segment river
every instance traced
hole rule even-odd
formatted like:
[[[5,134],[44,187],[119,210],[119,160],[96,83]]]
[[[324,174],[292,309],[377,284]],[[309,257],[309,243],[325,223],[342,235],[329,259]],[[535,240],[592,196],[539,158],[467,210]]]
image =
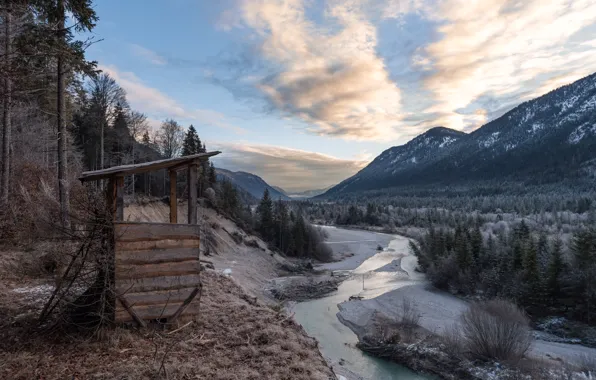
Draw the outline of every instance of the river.
[[[318,269],[328,269],[334,271],[350,271],[350,277],[340,285],[338,291],[326,297],[299,303],[292,308],[296,319],[310,335],[318,339],[323,355],[334,364],[334,368],[338,368],[338,363],[342,362],[344,368],[366,379],[377,380],[416,380],[429,379],[429,377],[415,373],[403,366],[367,355],[355,347],[358,338],[349,328],[340,323],[336,316],[338,309],[337,304],[348,300],[350,296],[355,295],[371,298],[400,287],[410,285],[419,279],[410,277],[401,271],[375,272],[378,268],[399,264],[399,260],[409,261],[408,239],[398,236],[367,231],[325,227],[328,234],[327,242],[336,255],[354,254],[338,262],[320,265]],[[384,250],[377,250],[380,246]]]

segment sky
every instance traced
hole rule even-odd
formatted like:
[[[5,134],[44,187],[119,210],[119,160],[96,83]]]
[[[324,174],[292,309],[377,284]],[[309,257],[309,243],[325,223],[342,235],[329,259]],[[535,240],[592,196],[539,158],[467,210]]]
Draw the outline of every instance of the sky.
[[[146,114],[152,127],[157,128],[164,119],[173,118],[185,127],[193,124],[209,150],[223,151],[214,161],[217,167],[254,173],[290,192],[326,188],[356,173],[385,149],[402,144],[431,127],[440,126],[470,132],[525,101],[541,95],[596,71],[596,1],[590,0],[220,0],[103,0],[94,2],[99,21],[93,32],[96,42],[86,54],[125,89],[131,107]]]

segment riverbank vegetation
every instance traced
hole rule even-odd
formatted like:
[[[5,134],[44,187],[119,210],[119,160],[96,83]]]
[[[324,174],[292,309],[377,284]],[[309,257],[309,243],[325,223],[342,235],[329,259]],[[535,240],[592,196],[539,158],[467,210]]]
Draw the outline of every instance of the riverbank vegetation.
[[[592,229],[579,229],[566,243],[558,236],[549,236],[544,232],[532,231],[523,220],[512,229],[502,228],[483,232],[480,226],[460,226],[455,229],[432,228],[416,243],[411,244],[412,250],[418,258],[420,267],[436,287],[458,294],[486,298],[502,297],[513,300],[522,306],[533,316],[559,315],[589,323],[596,322],[596,284],[594,280],[596,272],[596,231]]]
[[[528,358],[526,354],[533,341],[529,320],[524,311],[514,304],[503,300],[484,301],[472,303],[462,314],[458,322],[448,331],[440,335],[420,327],[411,317],[417,315],[416,303],[408,299],[404,299],[399,318],[393,319],[376,311],[373,317],[374,327],[368,334],[361,336],[357,345],[360,349],[372,355],[394,361],[415,371],[432,375],[441,379],[456,380],[485,380],[490,379],[513,380],[581,380],[590,379],[596,369],[589,358],[582,360],[580,365],[564,365]]]

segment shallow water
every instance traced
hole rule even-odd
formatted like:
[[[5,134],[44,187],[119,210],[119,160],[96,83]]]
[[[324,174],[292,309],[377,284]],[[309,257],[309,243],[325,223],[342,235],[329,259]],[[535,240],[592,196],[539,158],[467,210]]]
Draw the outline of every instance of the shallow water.
[[[429,379],[429,377],[414,373],[408,369],[391,362],[370,356],[356,348],[357,336],[337,319],[338,304],[347,300],[353,295],[360,295],[366,298],[372,298],[391,290],[399,287],[412,284],[417,278],[409,278],[406,273],[372,272],[408,254],[408,240],[402,237],[398,237],[389,243],[388,247],[369,258],[353,270],[351,277],[339,286],[338,291],[327,297],[296,304],[292,310],[295,314],[295,319],[304,327],[308,334],[318,339],[320,343],[322,354],[336,363],[343,359],[346,368],[362,376],[366,379],[383,380],[416,380]]]

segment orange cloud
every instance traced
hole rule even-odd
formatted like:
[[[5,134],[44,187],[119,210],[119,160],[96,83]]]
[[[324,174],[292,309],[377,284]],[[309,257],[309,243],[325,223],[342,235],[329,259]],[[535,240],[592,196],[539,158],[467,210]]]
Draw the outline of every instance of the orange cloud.
[[[377,45],[376,27],[369,22],[361,5],[367,2],[351,1],[330,1],[324,13],[325,18],[334,24],[336,28],[322,27],[307,19],[305,4],[299,0],[247,0],[242,2],[241,11],[243,22],[252,29],[259,41],[259,49],[263,57],[278,68],[278,72],[258,81],[257,86],[275,107],[285,113],[299,118],[311,124],[313,133],[339,136],[349,139],[384,139],[395,137],[397,133],[395,129],[401,119],[400,108],[400,89],[392,82],[382,59],[377,56],[375,49]]]
[[[364,167],[370,160],[370,155],[361,154],[352,160],[341,159],[331,156],[313,152],[276,146],[244,143],[216,143],[211,144],[214,149],[222,150],[222,154],[214,159],[216,166],[235,171],[240,170],[249,172],[259,175],[270,184],[279,186],[288,191],[302,191],[328,187],[334,185],[351,176]]]

